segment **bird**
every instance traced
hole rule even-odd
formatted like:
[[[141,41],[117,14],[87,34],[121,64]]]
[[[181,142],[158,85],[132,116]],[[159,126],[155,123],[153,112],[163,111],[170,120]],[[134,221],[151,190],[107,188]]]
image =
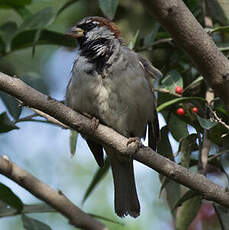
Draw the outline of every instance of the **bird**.
[[[109,126],[127,138],[145,138],[148,125],[148,137],[149,147],[156,150],[160,138],[158,116],[156,110],[156,99],[152,91],[151,81],[152,77],[159,78],[163,75],[159,70],[152,65],[150,61],[134,51],[129,49],[121,35],[120,29],[115,23],[108,19],[96,16],[90,16],[82,19],[65,34],[78,41],[78,53],[73,65],[69,82],[67,86],[65,99],[67,106],[80,113],[98,119],[100,123]],[[112,171],[114,186],[114,203],[115,213],[120,217],[124,217],[128,215],[135,218],[140,215],[140,206],[135,183],[133,161],[133,157],[120,156],[112,147],[103,146],[91,139],[86,138],[87,143],[99,166],[103,167],[104,161],[103,148],[109,159]]]

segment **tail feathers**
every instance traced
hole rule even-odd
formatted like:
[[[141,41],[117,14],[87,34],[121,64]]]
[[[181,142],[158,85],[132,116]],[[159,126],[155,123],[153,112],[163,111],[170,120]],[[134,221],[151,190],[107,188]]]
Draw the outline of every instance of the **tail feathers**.
[[[115,211],[119,217],[124,217],[128,215],[129,215],[135,218],[140,215],[140,206],[137,194],[134,177],[133,160],[131,159],[120,159],[116,157],[111,156],[108,154],[111,164],[112,171],[113,175],[115,194]]]
[[[149,122],[148,125],[149,129],[148,130],[148,135],[149,147],[153,149],[155,151],[157,150],[158,144],[160,140],[160,131],[158,118],[157,113],[155,108],[154,114],[155,118],[154,118],[153,122]]]

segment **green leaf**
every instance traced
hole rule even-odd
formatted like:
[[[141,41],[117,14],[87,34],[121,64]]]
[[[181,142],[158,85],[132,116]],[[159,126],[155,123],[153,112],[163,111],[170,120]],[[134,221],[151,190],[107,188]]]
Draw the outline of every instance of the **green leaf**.
[[[57,12],[56,15],[57,16],[60,14],[66,9],[70,6],[78,1],[79,0],[72,0],[68,1],[62,6],[61,7]]]
[[[229,20],[229,2],[224,0],[215,0],[213,1],[207,1],[206,3],[208,12],[207,12],[209,16],[218,22],[220,22],[220,24],[227,25]]]
[[[106,174],[108,171],[110,164],[109,160],[108,159],[107,157],[106,160],[105,160],[103,168],[99,168],[95,174],[86,191],[85,195],[84,195],[82,203],[84,203],[88,197],[94,189],[96,186]]]
[[[22,31],[38,29],[42,29],[52,23],[55,17],[55,15],[52,8],[50,7],[49,7],[41,10],[27,18],[20,26],[18,30],[18,33]]]
[[[160,132],[161,136],[161,139],[158,146],[158,153],[165,157],[169,158],[170,160],[174,161],[174,160],[172,152],[172,148],[168,137],[168,133],[169,131],[167,126],[166,126],[162,127],[162,128]]]
[[[139,34],[139,30],[138,29],[133,39],[129,42],[128,46],[131,50],[132,49],[134,48]]]
[[[14,119],[18,119],[21,113],[22,109],[19,105],[19,104],[14,97],[3,92],[0,92],[0,97],[7,109],[10,114]]]
[[[197,115],[198,120],[202,128],[209,130],[210,129],[214,127],[218,124],[216,121],[211,121],[213,120],[203,118]]]
[[[99,6],[105,16],[112,20],[114,18],[119,2],[119,0],[99,0]]]
[[[5,51],[6,53],[10,51],[11,47],[11,41],[13,38],[17,30],[17,24],[14,22],[9,21],[9,22],[6,23],[0,26],[0,35],[2,40],[5,44]]]
[[[23,204],[19,197],[8,187],[5,185],[1,183],[0,184],[0,200],[4,201],[6,203],[10,206],[14,208],[19,212],[23,209]]]
[[[0,4],[0,8],[2,7],[6,8],[5,7],[13,8],[16,7],[24,6],[30,4],[31,4],[32,0],[1,0]]]
[[[198,100],[205,102],[205,99],[200,97],[183,97],[179,98],[176,98],[172,100],[166,102],[157,107],[157,112],[160,112],[170,106],[175,104],[187,101]]]
[[[73,130],[70,130],[70,147],[71,155],[74,156],[76,151],[76,146],[78,134],[77,131]]]
[[[178,208],[179,207],[186,201],[196,196],[199,196],[200,194],[192,190],[187,190],[189,191],[186,191],[184,195],[178,200],[176,202],[173,208],[174,209]]]
[[[174,214],[175,214],[173,207],[174,207],[175,203],[176,200],[179,199],[180,195],[181,186],[176,182],[172,180],[171,180],[167,177],[160,175],[161,186],[160,191],[160,197],[164,188],[166,192],[166,199],[170,209],[173,215]]]
[[[173,70],[171,71],[170,71],[167,75],[162,81],[160,87],[161,88],[169,90],[171,93],[175,93],[175,89],[178,85],[179,86],[183,87],[183,79],[179,72],[175,71],[177,70]]]
[[[221,227],[222,230],[229,230],[229,209],[220,205],[215,203],[214,206],[215,210],[219,220]]]
[[[18,7],[15,7],[14,9],[24,20],[32,15],[32,14],[26,7],[22,6]]]
[[[177,116],[175,114],[171,113],[169,123],[168,121],[168,126],[171,133],[175,140],[180,141],[180,139],[185,137],[189,135],[187,127],[187,123],[182,120]]]
[[[149,47],[149,46],[153,45],[155,39],[157,35],[158,31],[160,27],[160,24],[156,22],[152,31],[152,32],[144,37],[144,45],[145,47]]]
[[[199,196],[194,196],[194,197],[183,202],[182,206],[178,209],[176,219],[176,224],[175,222],[176,228],[174,229],[179,230],[187,230],[189,226],[190,225],[197,214],[200,208],[201,204],[202,196],[198,195]]]
[[[0,217],[6,217],[18,215],[22,213],[24,214],[27,213],[42,213],[53,212],[57,212],[57,210],[56,210],[45,203],[41,203],[41,204],[28,205],[24,204],[23,208],[20,213],[16,212],[15,209],[10,207],[0,208]]]
[[[15,129],[19,129],[9,118],[6,112],[4,112],[0,114],[0,133],[7,132],[8,132]]]
[[[39,91],[45,94],[49,94],[48,89],[43,78],[44,77],[39,74],[40,73],[33,72],[29,72],[27,73],[21,77],[22,80],[29,85]]]
[[[33,218],[27,216],[23,214],[22,216],[22,220],[24,228],[27,230],[51,230],[51,228],[46,224],[40,221]]]
[[[228,34],[229,30],[229,26],[218,26],[220,27],[211,28],[207,28],[210,29],[210,33],[219,32],[227,32]]]
[[[54,45],[71,47],[75,47],[77,45],[76,44],[75,40],[71,39],[66,39],[66,37],[64,34],[56,32],[46,30],[42,30],[42,31],[36,45]],[[30,31],[24,31],[16,35],[13,39],[11,45],[11,51],[17,50],[19,49],[23,49],[28,47],[32,47],[34,44],[34,39],[36,32],[36,30],[32,30]]]
[[[54,21],[55,17],[55,15],[51,7],[47,7],[49,8],[45,8],[34,14],[26,18],[26,20],[22,23],[17,32],[18,33],[22,32],[23,31],[33,30],[35,29],[36,31],[33,38],[33,55],[34,57],[35,47],[35,46],[39,39],[41,34],[41,30],[43,29]]]
[[[121,226],[125,225],[125,224],[118,221],[113,220],[102,216],[97,215],[90,213],[86,213],[93,217],[99,219],[110,222],[116,224],[123,225]]]
[[[35,51],[36,45],[39,40],[42,30],[40,29],[38,29],[35,34],[33,42],[32,53],[32,57],[34,57],[35,53]]]
[[[197,150],[198,148],[197,143],[196,145],[197,134],[190,134],[181,140],[180,143],[179,148],[181,152],[181,166],[188,168],[189,168],[190,160],[190,156],[192,151]]]
[[[168,178],[164,176],[160,175],[161,186],[160,190],[160,194],[161,196],[162,192],[164,188],[166,192],[166,198],[171,211],[174,206],[174,204],[175,200],[179,198],[180,194],[180,185],[174,181],[173,181]],[[172,152],[172,148],[168,137],[168,133],[169,131],[167,126],[164,126],[161,130],[161,139],[158,148],[158,153],[159,153],[163,156],[167,157],[168,158],[172,161],[174,161],[174,158]]]
[[[192,88],[197,84],[202,81],[204,80],[202,76],[200,76],[197,78],[186,87],[183,91],[183,93]]]

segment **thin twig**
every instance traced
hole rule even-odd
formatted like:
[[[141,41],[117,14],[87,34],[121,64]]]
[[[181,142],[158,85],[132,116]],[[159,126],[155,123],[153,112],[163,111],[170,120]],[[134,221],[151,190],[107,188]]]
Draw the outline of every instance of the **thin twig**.
[[[229,125],[228,125],[223,121],[222,120],[217,114],[216,111],[213,110],[211,105],[209,104],[207,104],[207,106],[213,115],[215,120],[226,128],[228,131],[229,133]]]
[[[229,150],[224,150],[216,154],[211,156],[208,158],[208,162],[209,162],[221,156],[226,153],[229,153]]]
[[[194,173],[183,167],[158,154],[148,147],[137,148],[136,143],[128,144],[128,139],[112,129],[101,124],[98,125],[97,129],[94,129],[94,125],[92,120],[80,114],[54,99],[50,99],[48,96],[41,93],[29,86],[19,79],[11,77],[3,73],[0,73],[0,90],[1,90],[15,97],[24,102],[24,104],[37,109],[53,117],[71,128],[92,139],[102,145],[106,145],[116,150],[117,154],[124,156],[128,156],[132,155],[136,160],[183,185],[204,195],[205,199],[214,201],[226,207],[229,207],[229,193],[225,191],[222,187],[213,183],[200,174]],[[136,149],[140,149],[137,152]]]
[[[66,125],[59,121],[53,117],[43,112],[38,109],[34,109],[36,108],[28,107],[36,113],[31,115],[30,115],[26,117],[16,120],[15,123],[22,121],[28,121],[43,122],[53,124],[61,127],[65,129],[69,129],[69,126]],[[40,116],[45,118],[48,121],[46,122],[47,121],[37,120],[32,120],[30,119],[37,116]],[[27,105],[23,103],[20,99],[16,98],[16,99],[19,103],[20,106],[27,106]],[[49,96],[47,97],[50,98],[51,101],[51,98]]]
[[[65,129],[69,129],[69,126],[66,125],[56,119],[49,115],[37,109],[31,108],[30,109],[32,110],[36,113],[45,118],[46,118],[47,121],[51,123],[61,127]]]
[[[39,116],[39,115],[35,113],[21,118],[20,119],[16,119],[14,122],[15,124],[19,122],[30,121],[35,117]]]
[[[153,91],[156,92],[166,93],[177,97],[183,97],[181,95],[176,93],[172,93],[172,92],[166,89],[160,88],[153,88]]]
[[[158,45],[166,43],[171,44],[172,42],[172,38],[163,38],[165,39],[161,39],[154,42],[150,45],[148,46],[136,47],[135,51],[137,52],[146,51],[151,51],[153,47],[154,47]]]
[[[72,203],[62,192],[58,192],[53,189],[48,185],[44,183],[23,169],[18,166],[14,163],[4,157],[0,157],[0,173],[9,178],[30,192],[35,196],[40,199],[44,201],[62,214],[67,218],[68,218],[70,223],[76,227],[89,230],[103,230],[107,229],[104,224],[93,218],[84,212]]]
[[[203,140],[201,144],[201,149],[199,157],[199,169],[204,171],[202,172],[205,174],[206,174],[206,170],[208,162],[208,156],[211,145],[211,140],[209,139],[210,131],[211,130],[204,129],[203,136]],[[208,87],[207,88],[206,92],[205,97],[207,104],[212,103],[210,102],[214,100],[214,93],[212,89],[213,88]],[[207,107],[206,110],[205,118],[209,119],[209,111]]]

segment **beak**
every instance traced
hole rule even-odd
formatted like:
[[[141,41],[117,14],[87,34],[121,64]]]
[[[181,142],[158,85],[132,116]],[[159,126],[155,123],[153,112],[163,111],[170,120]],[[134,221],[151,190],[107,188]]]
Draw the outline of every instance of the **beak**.
[[[84,35],[84,30],[80,28],[75,26],[76,27],[71,28],[71,30],[65,33],[66,36],[70,36],[70,37],[74,38],[78,39],[77,38],[85,36]]]

